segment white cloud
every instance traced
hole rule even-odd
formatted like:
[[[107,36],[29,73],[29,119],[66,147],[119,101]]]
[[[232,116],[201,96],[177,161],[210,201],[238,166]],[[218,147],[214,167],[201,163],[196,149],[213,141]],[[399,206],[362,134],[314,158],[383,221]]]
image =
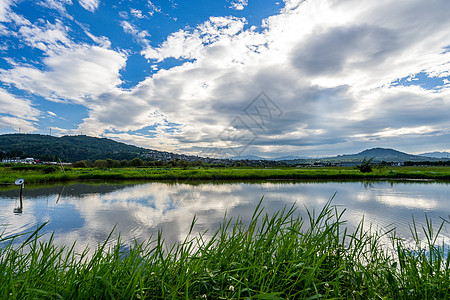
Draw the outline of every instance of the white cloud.
[[[182,133],[172,135],[189,149],[188,145],[201,144],[218,135],[235,116],[242,115],[242,109],[262,90],[269,92],[280,105],[290,110],[281,119],[272,123],[273,128],[262,134],[252,151],[271,150],[273,144],[290,145],[301,149],[331,145],[334,149],[350,142],[356,147],[364,147],[359,140],[352,140],[352,136],[371,130],[381,144],[394,144],[394,135],[398,142],[405,144],[412,133],[425,138],[435,134],[422,128],[445,128],[449,125],[445,116],[436,112],[449,110],[448,89],[437,93],[415,87],[386,89],[382,87],[399,78],[425,70],[430,73],[444,74],[448,71],[449,53],[442,50],[450,40],[447,28],[449,20],[445,18],[446,4],[439,0],[427,5],[420,2],[396,4],[393,8],[385,2],[368,6],[355,5],[352,1],[341,3],[329,1],[301,2],[289,1],[283,13],[265,20],[266,31],[259,33],[239,30],[229,35],[204,29],[214,27],[207,23],[190,32],[180,31],[173,34],[158,48],[149,48],[144,52],[147,58],[162,60],[169,57],[197,60],[168,71],[162,71],[150,81],[157,86],[168,86],[172,88],[157,90],[171,92],[167,99],[178,99],[178,113],[165,108],[163,104],[158,104],[163,112],[187,125]],[[416,106],[404,106],[417,98]],[[200,88],[203,82],[209,83],[210,88]],[[151,94],[150,99],[165,98]],[[210,42],[202,36],[213,36]],[[391,107],[389,112],[379,107]],[[297,128],[304,128],[300,133],[295,133]],[[138,87],[143,89],[150,80]],[[396,22],[386,22],[389,18]],[[387,106],[383,102],[392,104]]]
[[[79,4],[85,9],[91,12],[94,12],[98,7],[100,3],[100,0],[79,0]]]
[[[123,29],[125,33],[132,35],[136,40],[146,46],[148,46],[149,42],[147,39],[151,35],[145,30],[140,30],[127,21],[122,21],[120,24]]]
[[[110,48],[111,46],[111,42],[108,38],[104,36],[100,36],[100,37],[94,35],[89,32],[90,31],[85,30],[85,34],[90,37],[93,41],[99,45],[104,48]]]
[[[388,2],[359,6],[350,1],[342,2],[327,1],[299,2],[289,1],[281,14],[268,18],[264,23],[265,31],[244,30],[245,20],[231,17],[213,18],[191,30],[181,30],[172,34],[158,47],[149,47],[142,52],[146,58],[161,61],[171,58],[193,60],[168,70],[162,69],[126,93],[118,90],[104,95],[80,126],[83,131],[100,133],[113,130],[116,137],[158,149],[196,153],[203,147],[246,147],[245,141],[236,140],[231,144],[219,137],[238,115],[258,137],[248,149],[254,153],[267,151],[284,152],[312,151],[325,147],[335,152],[350,146],[359,149],[373,142],[380,146],[395,143],[399,145],[411,145],[410,136],[425,139],[431,136],[449,134],[445,129],[450,125],[445,113],[450,107],[448,88],[435,93],[418,87],[389,87],[390,83],[400,77],[426,70],[442,73],[448,70],[448,53],[441,53],[448,39],[447,20],[440,11],[444,9],[435,3],[422,8],[420,3],[396,4],[392,10],[384,9]],[[262,131],[242,110],[262,91],[266,91],[285,112],[281,117],[272,119]],[[154,138],[136,135],[130,132],[154,125]],[[163,117],[163,121],[153,122],[152,116],[157,110]],[[396,19],[395,24],[387,23],[384,18]],[[420,14],[425,8],[430,14]],[[405,13],[409,6],[412,12]]]
[[[137,9],[133,9],[133,7],[130,11],[132,15],[140,19],[145,18],[142,14],[142,11]]]
[[[241,19],[233,17],[210,17],[209,21],[202,24],[192,31],[182,30],[179,31],[170,35],[164,43],[159,47],[155,48],[150,46],[142,52],[146,58],[161,61],[169,57],[191,59],[197,59],[207,51],[207,46],[220,41],[225,38],[229,38],[241,32],[246,22],[245,19]]]
[[[95,46],[77,46],[70,49],[66,49],[57,54],[53,54],[43,60],[48,71],[42,71],[33,67],[19,65],[12,69],[8,70],[4,70],[0,73],[0,77],[2,81],[13,84],[18,88],[34,93],[55,101],[67,99],[79,103],[87,104],[94,97],[112,90],[121,83],[119,72],[125,65],[126,59],[124,54],[107,49]]]
[[[15,2],[12,0],[0,0],[0,22],[4,22],[8,20],[7,14],[8,14],[10,10],[10,6]]]
[[[148,12],[150,16],[153,16],[155,12],[158,13],[162,12],[161,11],[161,8],[153,4],[152,1],[149,0],[147,4],[148,9],[149,7],[149,12]]]
[[[50,23],[47,21],[41,20],[39,25],[29,23],[20,27],[17,34],[21,39],[31,47],[40,49],[45,52],[52,52],[59,51],[67,47],[72,45],[73,43],[69,38],[67,34],[68,29],[62,22],[57,20],[55,24]]]
[[[246,20],[233,17],[213,17],[193,28],[185,28],[172,33],[159,46],[149,46],[149,33],[138,28],[128,20],[121,23],[124,30],[145,46],[142,53],[156,72],[129,90],[120,89],[120,70],[125,66],[126,58],[124,54],[108,49],[71,43],[67,38],[67,29],[61,24],[23,24],[23,38],[30,46],[44,49],[49,56],[43,61],[46,71],[22,65],[1,73],[1,79],[20,88],[53,100],[68,99],[87,106],[90,114],[79,127],[84,133],[97,135],[104,133],[151,147],[158,143],[157,148],[195,153],[202,147],[246,147],[245,141],[224,142],[220,136],[238,116],[248,125],[246,134],[253,132],[257,137],[248,148],[248,152],[261,153],[265,151],[286,152],[314,151],[328,149],[329,153],[357,150],[373,145],[410,147],[411,152],[418,151],[433,142],[433,146],[444,145],[449,133],[448,112],[450,108],[450,93],[447,76],[450,72],[450,35],[449,2],[444,0],[420,1],[392,1],[320,0],[312,1],[286,0],[281,12],[264,20],[260,32],[254,26],[246,30]],[[243,111],[262,90],[282,109],[283,115],[271,118],[262,129]],[[391,86],[400,78],[414,78],[418,72],[441,78],[444,83],[439,89],[428,90],[418,86]],[[180,60],[179,65],[166,70],[159,63],[169,58]],[[155,6],[149,0],[148,7],[155,11]],[[150,126],[152,133],[141,133]]]
[[[37,109],[33,108],[31,101],[24,99],[18,98],[0,87],[0,114],[8,114],[18,118],[31,120],[36,121],[40,113]]]
[[[66,10],[65,5],[73,5],[72,0],[43,0],[39,2],[37,2],[37,4],[57,11],[63,16],[71,20],[74,18],[68,14]]]
[[[233,0],[231,3],[230,8],[237,10],[243,10],[248,4],[248,0]]]
[[[5,127],[12,128],[16,130],[20,128],[25,132],[37,131],[34,126],[33,121],[37,121],[40,114],[39,110],[35,109],[32,105],[31,101],[24,99],[18,98],[14,96],[5,90],[0,87],[0,127]]]
[[[19,118],[7,116],[4,116],[0,114],[0,128],[7,128],[11,130],[23,132],[32,132],[37,131],[37,129],[32,122]]]

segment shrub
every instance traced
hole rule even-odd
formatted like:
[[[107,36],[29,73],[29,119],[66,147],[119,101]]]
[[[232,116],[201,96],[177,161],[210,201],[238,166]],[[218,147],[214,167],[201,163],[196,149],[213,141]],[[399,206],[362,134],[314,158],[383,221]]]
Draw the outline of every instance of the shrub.
[[[367,173],[372,172],[372,163],[371,163],[374,158],[375,157],[373,157],[369,159],[365,158],[361,161],[360,165],[356,166],[362,173]]]
[[[44,174],[48,174],[58,171],[60,168],[56,166],[47,166],[42,169],[42,170]]]
[[[78,161],[73,163],[73,165],[72,163],[73,167],[78,168],[87,168],[87,161],[85,160],[81,160],[83,161]]]

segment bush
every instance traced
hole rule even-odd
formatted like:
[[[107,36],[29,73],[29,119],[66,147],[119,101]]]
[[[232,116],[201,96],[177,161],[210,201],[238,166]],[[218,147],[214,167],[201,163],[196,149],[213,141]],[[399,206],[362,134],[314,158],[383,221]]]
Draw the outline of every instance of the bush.
[[[129,165],[135,167],[143,166],[144,164],[143,160],[139,158],[135,158],[129,162]]]
[[[106,159],[108,169],[109,168],[116,168],[120,167],[120,163],[119,161],[108,158],[109,159]]]
[[[108,166],[108,165],[106,160],[97,160],[94,162],[94,166],[97,168],[107,168]]]
[[[78,161],[73,163],[73,165],[72,163],[73,167],[78,168],[87,168],[87,161],[85,160],[81,160],[83,161]]]
[[[60,168],[56,166],[47,166],[42,169],[42,170],[44,174],[48,174],[58,171]]]
[[[372,172],[372,163],[371,163],[374,158],[373,156],[372,158],[368,159],[364,158],[360,165],[355,167],[357,168],[363,173],[368,173]]]

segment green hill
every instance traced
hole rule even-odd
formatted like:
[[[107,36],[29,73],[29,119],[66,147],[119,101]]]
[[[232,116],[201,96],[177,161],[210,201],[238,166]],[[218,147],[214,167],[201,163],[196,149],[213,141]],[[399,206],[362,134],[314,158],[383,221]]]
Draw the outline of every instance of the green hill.
[[[341,155],[337,156],[338,159],[342,159],[343,161],[360,160],[364,158],[370,158],[374,157],[374,161],[377,162],[385,161],[390,162],[395,162],[416,161],[435,160],[434,158],[424,157],[416,155],[412,155],[392,149],[384,148],[374,148],[370,149],[367,149],[359,153],[350,155]]]
[[[84,135],[56,137],[46,135],[32,134],[6,134],[0,136],[0,158],[11,157],[33,157],[42,160],[46,160],[53,161],[59,158],[63,161],[72,162],[83,160],[93,160],[110,158],[120,160],[125,159],[129,160],[139,156],[140,153],[148,151],[147,149],[125,144],[104,138],[91,137]]]

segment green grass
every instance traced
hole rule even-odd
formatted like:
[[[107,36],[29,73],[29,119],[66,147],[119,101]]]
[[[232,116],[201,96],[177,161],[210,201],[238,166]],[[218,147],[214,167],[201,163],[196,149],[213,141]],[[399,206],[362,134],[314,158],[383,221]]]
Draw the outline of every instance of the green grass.
[[[26,166],[22,167],[0,166],[0,183],[13,183],[16,178],[24,178],[26,183],[32,183],[90,179],[117,180],[176,180],[180,181],[193,180],[290,180],[313,179],[348,180],[381,179],[421,179],[450,180],[450,167],[389,167],[377,169],[370,173],[362,173],[358,170],[350,167],[299,168],[256,169],[248,168],[236,168],[184,169],[176,168],[172,169],[164,168],[114,168],[108,169],[86,168],[66,168],[66,174],[56,167],[50,168],[46,166]]]
[[[62,248],[55,246],[52,240],[43,243],[38,235],[39,230],[33,233],[21,245],[15,246],[12,239],[1,238],[0,283],[0,298],[5,299],[187,299],[350,299],[445,299],[450,297],[450,278],[448,249],[438,243],[440,231],[434,231],[430,220],[424,229],[426,238],[423,242],[419,238],[418,229],[412,224],[412,231],[417,243],[412,247],[395,235],[395,231],[384,233],[367,231],[362,222],[356,230],[347,230],[342,212],[328,202],[318,214],[309,211],[306,218],[302,219],[294,207],[283,209],[272,215],[265,214],[259,203],[248,227],[239,220],[233,222],[225,217],[221,228],[206,238],[206,234],[192,235],[195,217],[185,241],[169,248],[165,245],[161,235],[142,244],[136,244],[124,251],[119,238],[115,246],[107,248],[107,242],[100,245],[93,251],[86,250],[76,254],[73,247]],[[390,245],[382,244],[389,235]]]

